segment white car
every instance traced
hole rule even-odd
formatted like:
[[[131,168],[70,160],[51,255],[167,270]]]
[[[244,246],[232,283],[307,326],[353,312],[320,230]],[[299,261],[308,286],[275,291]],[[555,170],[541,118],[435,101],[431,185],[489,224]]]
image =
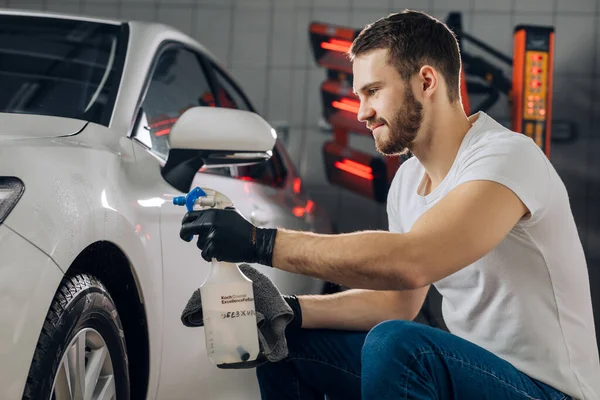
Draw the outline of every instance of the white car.
[[[192,292],[201,285],[209,270],[194,242],[188,243],[179,238],[180,225],[186,209],[174,205],[172,200],[197,186],[222,192],[250,220],[259,226],[275,226],[329,233],[332,226],[324,213],[305,195],[294,167],[270,126],[254,110],[242,91],[205,48],[179,31],[160,24],[89,19],[74,16],[0,10],[0,178],[0,399],[247,399],[260,398],[254,370],[221,370],[211,364],[206,354],[203,328],[186,328],[179,318]],[[325,282],[259,266],[284,293],[321,293]]]

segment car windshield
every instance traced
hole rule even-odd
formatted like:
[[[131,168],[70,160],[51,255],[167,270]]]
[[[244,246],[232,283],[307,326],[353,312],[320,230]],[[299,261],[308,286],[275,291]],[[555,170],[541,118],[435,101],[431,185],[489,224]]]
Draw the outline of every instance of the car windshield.
[[[107,125],[110,119],[121,75],[123,60],[122,54],[125,46],[121,26],[102,23],[75,20],[26,16],[0,15],[0,112],[49,115],[79,119]]]

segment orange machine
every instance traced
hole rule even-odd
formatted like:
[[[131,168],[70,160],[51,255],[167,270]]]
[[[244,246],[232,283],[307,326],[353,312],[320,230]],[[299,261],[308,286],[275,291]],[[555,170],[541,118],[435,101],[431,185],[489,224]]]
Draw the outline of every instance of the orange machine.
[[[553,72],[554,54],[554,30],[550,28],[518,26],[515,28],[514,45],[513,91],[512,129],[533,138],[538,145],[543,148],[549,158],[550,150],[552,103]]]
[[[511,129],[531,136],[544,150],[548,157],[551,137],[551,113],[554,36],[553,28],[521,25],[515,29],[514,58],[511,58],[462,31],[461,13],[450,13],[446,22],[455,33],[463,50],[462,42],[467,40],[514,69],[512,81],[506,77],[502,69],[484,59],[462,51],[461,94],[464,109],[469,114],[479,111],[486,111],[498,101],[500,93],[506,95],[512,106]],[[323,145],[323,159],[327,177],[330,183],[347,189],[381,203],[385,202],[390,183],[397,169],[410,155],[399,157],[382,157],[350,147],[350,135],[363,135],[371,137],[371,132],[357,118],[359,102],[352,89],[352,69],[347,54],[352,42],[360,31],[356,29],[316,22],[310,24],[310,42],[315,62],[326,69],[326,78],[320,87],[324,119],[331,127],[333,138]],[[473,99],[481,95],[488,96],[476,105]]]

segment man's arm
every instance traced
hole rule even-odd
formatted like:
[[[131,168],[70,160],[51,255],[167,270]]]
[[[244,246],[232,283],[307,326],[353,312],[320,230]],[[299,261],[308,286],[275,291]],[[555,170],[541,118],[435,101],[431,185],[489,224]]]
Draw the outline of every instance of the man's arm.
[[[292,272],[307,275],[342,284],[352,288],[404,290],[421,288],[447,276],[469,265],[497,246],[514,226],[529,211],[514,192],[499,183],[483,180],[466,182],[455,188],[416,221],[408,233],[362,232],[338,235],[326,235],[278,230],[275,242],[272,261],[273,267]]]
[[[347,330],[368,331],[380,322],[393,319],[400,320],[413,320],[421,309],[430,286],[426,286],[418,289],[402,291],[379,291],[355,289],[328,295],[310,295],[298,297],[302,311],[302,327],[310,329],[340,329]]]

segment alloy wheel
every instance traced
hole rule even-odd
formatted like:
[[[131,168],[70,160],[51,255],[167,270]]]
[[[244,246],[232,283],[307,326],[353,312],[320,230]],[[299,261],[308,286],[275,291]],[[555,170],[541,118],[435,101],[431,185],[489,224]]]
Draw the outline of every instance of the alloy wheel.
[[[50,400],[116,400],[116,391],[114,370],[108,347],[100,334],[92,328],[85,328],[77,333],[69,343],[59,365],[57,372],[54,378],[52,393]]]

